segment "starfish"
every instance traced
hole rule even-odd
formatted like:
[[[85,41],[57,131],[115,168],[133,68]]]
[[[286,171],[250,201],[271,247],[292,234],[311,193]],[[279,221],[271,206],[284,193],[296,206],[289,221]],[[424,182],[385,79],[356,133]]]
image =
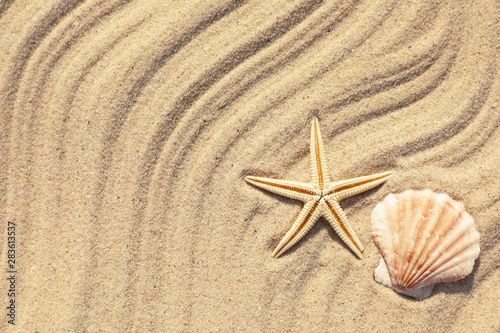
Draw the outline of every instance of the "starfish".
[[[248,176],[244,179],[251,184],[279,195],[298,200],[303,201],[305,204],[292,226],[277,246],[272,255],[274,257],[278,257],[299,241],[314,225],[320,217],[325,217],[342,240],[361,260],[363,248],[340,205],[339,201],[373,188],[387,180],[393,172],[391,171],[333,182],[330,179],[321,135],[317,117],[312,122],[310,152],[311,182],[307,183],[285,180]]]

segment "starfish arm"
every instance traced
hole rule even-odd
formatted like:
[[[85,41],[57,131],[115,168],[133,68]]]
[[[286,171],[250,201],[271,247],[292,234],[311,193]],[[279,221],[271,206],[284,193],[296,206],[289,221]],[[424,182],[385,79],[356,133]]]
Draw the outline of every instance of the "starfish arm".
[[[276,194],[289,198],[299,200],[305,202],[312,201],[314,197],[318,195],[313,187],[307,183],[302,183],[293,181],[256,177],[252,176],[248,176],[244,179],[251,184]]]
[[[335,231],[345,244],[361,259],[363,259],[362,250],[363,252],[363,247],[360,241],[356,235],[345,214],[338,203],[339,202],[326,198],[325,199],[325,211],[324,215],[327,220],[332,226]]]
[[[320,216],[319,207],[319,201],[315,200],[309,202],[305,204],[299,215],[288,232],[285,235],[276,248],[272,254],[273,257],[279,257],[286,251],[300,240],[313,226]]]
[[[328,164],[325,153],[322,139],[319,127],[318,119],[316,118],[312,121],[311,130],[310,157],[311,175],[311,181],[322,191],[326,186],[331,181],[330,178],[327,165]]]
[[[359,177],[341,181],[332,183],[326,192],[326,195],[331,195],[333,194],[336,201],[341,201],[341,200],[366,191],[375,187],[386,181],[391,175],[394,171],[389,171],[387,172],[379,173],[367,176]]]

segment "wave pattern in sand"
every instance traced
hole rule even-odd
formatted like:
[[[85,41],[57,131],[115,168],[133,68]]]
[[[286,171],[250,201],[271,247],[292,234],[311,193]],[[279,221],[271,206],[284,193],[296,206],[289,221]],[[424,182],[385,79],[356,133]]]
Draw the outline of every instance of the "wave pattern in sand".
[[[500,321],[495,303],[500,295],[498,266],[500,203],[499,152],[498,5],[495,1],[266,1],[125,1],[4,1],[0,8],[0,106],[2,110],[0,145],[0,194],[3,222],[18,222],[19,287],[17,328],[23,331],[82,332],[168,331],[349,332],[424,332],[499,331]],[[481,236],[482,253],[472,275],[456,283],[437,285],[430,300],[413,302],[373,282],[372,273],[380,257],[370,235],[370,211],[387,193],[410,188],[445,192],[462,201],[474,217]],[[309,124],[312,117],[319,117],[333,180],[388,170],[397,171],[386,185],[341,202],[365,248],[365,259],[360,261],[345,247],[325,220],[320,220],[307,236],[280,259],[270,258],[273,250],[300,209],[299,203],[260,191],[242,180],[248,174],[308,181]],[[8,248],[2,239],[2,254]],[[2,319],[0,327],[10,326]]]

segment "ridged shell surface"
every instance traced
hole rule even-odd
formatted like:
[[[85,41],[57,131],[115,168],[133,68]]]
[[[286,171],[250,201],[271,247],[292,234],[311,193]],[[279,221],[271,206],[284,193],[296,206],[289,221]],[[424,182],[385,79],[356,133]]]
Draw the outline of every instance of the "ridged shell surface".
[[[391,286],[397,291],[418,298],[424,298],[430,295],[432,287],[427,287],[423,293],[419,295],[416,289],[442,282],[449,282],[461,279],[468,275],[472,272],[474,261],[479,256],[479,234],[475,228],[472,216],[466,212],[462,203],[452,200],[447,194],[436,194],[429,190],[419,191],[408,190],[399,194],[390,194],[374,208],[371,216],[373,237],[384,259],[390,278]],[[385,284],[380,276],[381,266],[376,271],[376,281]]]

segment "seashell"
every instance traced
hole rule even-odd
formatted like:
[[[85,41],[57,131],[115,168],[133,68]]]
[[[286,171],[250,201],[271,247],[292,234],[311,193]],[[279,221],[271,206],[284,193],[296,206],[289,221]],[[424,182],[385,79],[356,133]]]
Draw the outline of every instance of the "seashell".
[[[447,194],[436,194],[429,190],[419,191],[408,190],[399,194],[390,194],[373,209],[371,217],[373,237],[382,257],[374,275],[376,281],[401,293],[419,299],[429,297],[435,284],[441,282],[452,282],[463,278],[472,272],[474,262],[480,253],[479,240],[480,236],[474,225],[474,220],[465,210],[462,203],[452,200]]]

